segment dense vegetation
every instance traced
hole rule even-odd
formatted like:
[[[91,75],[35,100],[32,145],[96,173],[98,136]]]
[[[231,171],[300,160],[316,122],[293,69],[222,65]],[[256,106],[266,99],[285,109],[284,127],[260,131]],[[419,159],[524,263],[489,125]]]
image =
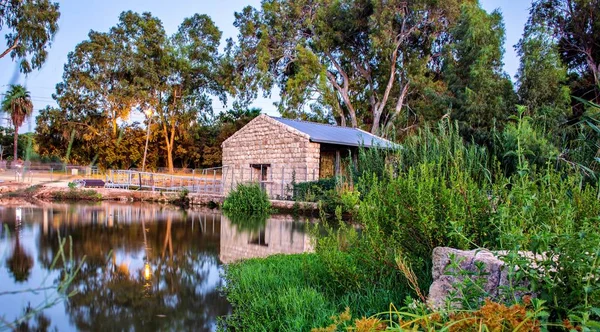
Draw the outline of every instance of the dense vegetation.
[[[228,295],[237,310],[228,323],[238,327],[260,326],[271,323],[276,312],[280,323],[306,320],[293,311],[277,311],[275,303],[259,295],[265,288],[272,292],[296,292],[299,298],[312,292],[311,299],[318,299],[320,314],[311,313],[312,325],[306,321],[304,327],[328,326],[320,323],[331,315],[331,309],[343,314],[347,305],[355,318],[366,317],[388,310],[390,301],[400,308],[405,304],[411,305],[394,312],[408,321],[418,317],[414,325],[441,328],[453,322],[453,311],[441,311],[437,321],[425,322],[431,313],[422,302],[431,282],[431,253],[434,247],[447,246],[461,249],[526,250],[544,257],[535,263],[512,253],[503,258],[514,269],[510,275],[516,285],[523,279],[529,280],[531,290],[539,296],[533,303],[528,298],[522,299],[517,286],[499,303],[483,303],[489,295],[477,289],[477,276],[472,276],[462,295],[463,308],[470,308],[474,317],[496,306],[509,313],[521,310],[528,312],[527,321],[548,327],[565,322],[579,328],[595,328],[600,320],[596,309],[600,304],[600,289],[595,275],[600,271],[600,233],[598,227],[600,212],[598,184],[577,166],[558,160],[550,154],[547,159],[531,153],[526,147],[550,144],[531,136],[530,119],[522,116],[497,136],[503,147],[515,149],[499,154],[506,157],[501,162],[486,148],[463,142],[458,126],[444,120],[437,128],[425,129],[405,141],[402,149],[394,151],[363,150],[359,159],[371,160],[367,167],[358,166],[354,190],[361,196],[353,220],[360,228],[326,222],[326,234],[316,232],[316,254],[245,262],[228,268]],[[308,278],[294,287],[268,282],[280,274],[280,269],[292,269],[287,275],[322,276],[318,279]],[[261,273],[263,281],[257,288],[247,281],[259,266],[271,266]],[[350,321],[339,324],[339,328],[358,323]],[[351,195],[347,190],[341,196]]]

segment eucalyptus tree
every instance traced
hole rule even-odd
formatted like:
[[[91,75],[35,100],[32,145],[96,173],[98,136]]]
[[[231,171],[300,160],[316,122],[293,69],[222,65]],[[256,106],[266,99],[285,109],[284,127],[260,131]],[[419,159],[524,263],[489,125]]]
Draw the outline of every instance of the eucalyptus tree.
[[[516,98],[511,81],[507,74],[503,72],[503,58],[504,26],[502,16],[500,12],[496,10],[489,14],[477,4],[463,4],[457,24],[450,30],[453,40],[445,48],[443,74],[448,87],[448,97],[446,101],[451,112],[450,117],[460,122],[463,135],[470,140],[474,139],[478,143],[490,143],[490,132],[496,122],[501,125],[515,109]]]
[[[546,28],[550,31],[550,35],[556,43],[562,61],[567,67],[570,76],[572,93],[579,97],[597,102],[600,98],[600,91],[598,87],[600,83],[600,0],[537,0],[533,2],[527,27],[529,29]],[[572,110],[579,116],[582,112],[582,107]]]
[[[123,14],[128,25],[124,30],[130,44],[135,45],[134,61],[136,98],[143,107],[150,107],[155,113],[163,136],[168,168],[172,172],[174,168],[175,137],[178,131],[185,131],[198,117],[200,112],[212,112],[211,96],[217,96],[224,102],[226,101],[225,92],[218,78],[218,65],[220,61],[218,50],[221,33],[209,16],[197,14],[185,19],[173,36],[167,37],[159,20],[147,14],[139,15],[130,12]]]
[[[106,118],[112,127],[112,139],[116,138],[118,134],[118,120],[122,120],[127,118],[135,101],[131,83],[133,77],[131,47],[119,39],[120,30],[113,28],[110,32],[106,33],[91,31],[88,36],[89,39],[78,44],[73,51],[69,53],[67,62],[64,68],[63,81],[57,85],[55,98],[62,109],[75,115],[74,120],[80,119],[79,124],[85,126],[98,136],[99,130],[87,126],[86,118],[102,116]]]
[[[233,60],[231,67],[242,96],[252,98],[261,90],[267,93],[276,85],[281,91],[280,111],[286,116],[299,117],[309,109],[326,110],[342,125],[370,127],[371,133],[383,132],[392,125],[404,109],[409,95],[415,91],[423,77],[436,67],[435,63],[439,60],[440,45],[448,38],[448,31],[459,12],[459,4],[465,1],[389,0],[317,0],[264,0],[260,9],[248,7],[236,15],[235,25],[239,30],[238,42],[229,41],[228,53]]]
[[[5,37],[7,49],[3,50],[0,49],[0,58],[10,54],[12,59],[20,62],[20,70],[25,73],[29,73],[34,69],[39,69],[44,63],[47,57],[48,53],[47,49],[58,30],[58,20],[60,16],[59,8],[59,4],[48,0],[0,0],[0,31]]]
[[[517,91],[520,105],[526,106],[528,115],[533,119],[534,124],[539,126],[545,132],[551,135],[557,134],[560,126],[566,121],[570,111],[571,91],[568,85],[567,69],[561,60],[557,45],[546,28],[538,27],[528,27],[525,31],[524,35],[517,45],[518,53],[520,57],[520,64],[517,76]]]
[[[30,94],[24,86],[20,85],[11,85],[2,102],[1,107],[2,111],[8,113],[14,128],[14,153],[13,160],[17,161],[18,143],[18,131],[27,117],[30,117],[33,112],[33,104],[31,100]]]

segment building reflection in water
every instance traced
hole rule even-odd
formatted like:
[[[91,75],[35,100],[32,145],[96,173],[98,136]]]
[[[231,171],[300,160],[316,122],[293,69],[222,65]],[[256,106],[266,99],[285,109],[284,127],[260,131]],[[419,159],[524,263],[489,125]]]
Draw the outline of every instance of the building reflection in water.
[[[313,250],[307,228],[307,221],[302,221],[289,215],[275,215],[269,216],[264,224],[249,229],[232,224],[231,218],[224,215],[221,218],[220,254],[219,257],[221,261],[226,264],[245,259],[259,257],[265,257],[276,254],[294,254],[298,253],[309,252]]]

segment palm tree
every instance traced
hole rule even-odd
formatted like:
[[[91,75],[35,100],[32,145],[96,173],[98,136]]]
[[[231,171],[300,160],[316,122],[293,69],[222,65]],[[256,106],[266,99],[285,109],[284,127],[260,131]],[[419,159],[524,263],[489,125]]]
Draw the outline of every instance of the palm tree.
[[[14,161],[17,161],[18,137],[18,130],[26,118],[32,115],[33,107],[30,94],[24,86],[16,84],[18,85],[11,85],[2,102],[1,106],[1,110],[9,114],[13,124],[14,128]]]

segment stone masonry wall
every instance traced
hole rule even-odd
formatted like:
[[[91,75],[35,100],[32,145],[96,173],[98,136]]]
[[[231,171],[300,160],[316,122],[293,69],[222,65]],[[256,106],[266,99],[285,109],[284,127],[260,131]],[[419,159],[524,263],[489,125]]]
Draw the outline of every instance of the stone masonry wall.
[[[222,163],[225,168],[223,177],[225,195],[238,184],[258,181],[261,175],[260,169],[250,167],[251,164],[270,164],[266,171],[266,181],[261,182],[271,197],[285,196],[288,185],[292,180],[294,171],[296,182],[311,181],[319,178],[320,144],[310,142],[308,135],[287,126],[265,115],[260,115],[222,143],[223,152]]]

